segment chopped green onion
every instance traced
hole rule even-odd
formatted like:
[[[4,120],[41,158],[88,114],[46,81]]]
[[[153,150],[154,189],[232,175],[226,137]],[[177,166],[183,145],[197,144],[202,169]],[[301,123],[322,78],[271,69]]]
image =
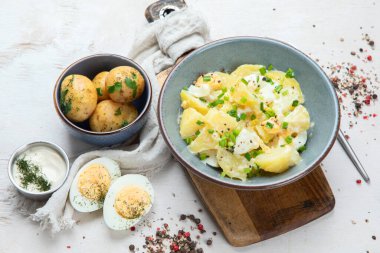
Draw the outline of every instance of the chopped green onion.
[[[211,80],[211,76],[203,76],[203,81],[208,82]]]
[[[285,142],[288,144],[292,143],[292,139],[294,139],[290,136],[288,136],[285,138]]]
[[[188,89],[188,87],[186,86],[181,89],[187,91]]]
[[[290,68],[288,68],[288,70],[286,72],[285,77],[288,78],[294,78],[295,77],[294,70]]]
[[[270,71],[274,69],[272,68],[274,68],[272,64],[269,64],[267,68],[269,72]]]
[[[258,75],[256,78],[256,83],[258,83],[260,79],[260,77]]]
[[[242,82],[246,85],[248,85],[248,81],[243,78],[242,77],[241,82]]]
[[[229,96],[224,96],[224,100],[227,101],[229,101],[230,97],[229,99]]]
[[[260,110],[265,113],[264,104],[262,101],[260,104]]]
[[[245,153],[244,156],[248,161],[250,161],[252,157],[251,157],[250,153]]]
[[[224,172],[221,172],[221,175],[219,176],[224,177],[226,176],[226,172],[222,171]]]
[[[114,115],[116,116],[121,115],[122,111],[121,113],[121,108],[120,107],[115,111]]]
[[[244,170],[244,174],[245,172],[247,174],[251,172],[253,170],[250,168],[244,168],[243,172]]]
[[[287,129],[288,127],[288,122],[283,122],[282,125],[282,129]]]
[[[208,158],[209,156],[205,154],[202,153],[200,154],[199,155],[200,160],[204,160]]]
[[[196,137],[197,136],[201,133],[200,132],[198,129],[195,133]]]
[[[235,143],[231,141],[230,141],[227,143],[228,147],[233,147]]]
[[[242,97],[240,101],[242,104],[246,103],[247,102],[247,98],[246,97]]]
[[[276,86],[274,90],[278,93],[280,93],[281,89],[282,91],[283,86],[281,85],[277,85],[279,86]]]
[[[250,152],[250,155],[254,158],[258,156],[259,155],[264,153],[264,151],[260,149],[261,150],[254,150]]]
[[[239,129],[235,129],[234,128],[233,133],[234,136],[238,136],[240,134],[240,130]]]
[[[263,75],[266,73],[266,69],[267,68],[263,67],[259,69],[260,74]]]
[[[235,90],[234,86],[233,88],[232,86],[230,89],[231,92],[234,92]]]
[[[301,153],[305,151],[307,148],[304,144],[302,147],[301,145],[300,149],[299,147],[297,151]]]
[[[220,104],[224,104],[224,100],[218,99],[214,101],[208,104],[210,105],[207,106],[211,107],[215,107]]]
[[[267,122],[266,125],[266,127],[272,129],[274,125],[270,122]]]
[[[276,115],[274,111],[270,109],[269,109],[265,111],[265,114],[267,118],[275,117]]]
[[[255,120],[256,118],[256,117],[253,113],[250,118],[251,120]]]
[[[199,98],[199,100],[203,102],[207,102],[207,100],[203,98]]]
[[[190,143],[194,140],[190,137],[186,138],[184,140],[187,145],[192,144]]]
[[[228,146],[227,145],[227,139],[223,137],[219,142],[219,146],[224,147]]]
[[[245,120],[247,116],[246,113],[242,113],[240,116],[241,121],[242,120]]]
[[[136,97],[137,93],[137,87],[138,89],[136,81],[131,79],[127,77],[125,79],[125,83],[127,87],[133,90],[133,95],[131,96]]]
[[[289,92],[290,91],[286,90],[281,94],[284,96],[288,95]]]
[[[200,125],[204,125],[204,122],[203,122],[199,120],[197,120],[196,124],[202,126]]]
[[[299,102],[298,100],[294,100],[292,103],[293,108],[294,107],[298,106]]]
[[[208,129],[208,133],[213,134],[214,132],[214,130],[212,129]]]
[[[227,92],[227,88],[225,87],[223,87],[222,90],[223,93],[226,93]]]

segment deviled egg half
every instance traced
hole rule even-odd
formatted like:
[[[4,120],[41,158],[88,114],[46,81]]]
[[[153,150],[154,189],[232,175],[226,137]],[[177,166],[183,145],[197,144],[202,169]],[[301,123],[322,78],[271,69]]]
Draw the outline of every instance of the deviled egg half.
[[[103,211],[104,221],[109,228],[116,230],[125,230],[137,224],[151,209],[154,199],[154,191],[152,186],[148,179],[144,176],[136,174],[128,174],[117,179],[111,186],[105,198]]]
[[[121,172],[118,163],[108,158],[102,157],[101,158],[97,158],[87,163],[79,169],[72,183],[69,196],[71,204],[76,211],[83,212],[91,212],[102,208],[105,197],[113,181],[121,176]]]

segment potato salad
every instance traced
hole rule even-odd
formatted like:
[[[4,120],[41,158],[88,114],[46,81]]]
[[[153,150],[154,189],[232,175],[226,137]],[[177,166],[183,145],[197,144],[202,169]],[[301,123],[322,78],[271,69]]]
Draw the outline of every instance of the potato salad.
[[[201,75],[192,85],[184,87],[180,94],[181,98],[183,111],[180,116],[180,134],[188,146],[189,151],[196,155],[206,164],[221,169],[221,176],[227,176],[234,179],[245,180],[250,177],[261,176],[272,173],[281,173],[300,162],[301,158],[300,154],[306,150],[307,131],[310,127],[310,117],[307,109],[303,106],[304,98],[299,84],[295,78],[295,73],[290,67],[285,73],[276,69],[271,65],[267,66],[246,64],[240,66],[230,74],[221,72],[214,72]]]

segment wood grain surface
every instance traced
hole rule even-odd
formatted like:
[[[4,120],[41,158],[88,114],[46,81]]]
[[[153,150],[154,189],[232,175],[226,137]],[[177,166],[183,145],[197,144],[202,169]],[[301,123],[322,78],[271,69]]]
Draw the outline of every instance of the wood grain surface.
[[[301,179],[295,182],[279,188],[268,190],[258,190],[254,191],[238,190],[221,186],[198,176],[187,170],[189,177],[197,191],[203,202],[223,232],[225,237],[230,244],[234,246],[245,246],[265,240],[290,231],[306,224],[318,218],[331,211],[335,205],[335,199],[320,165],[310,173]],[[159,73],[157,76],[161,87],[172,69],[172,67]],[[180,58],[177,63],[181,61],[184,58]]]

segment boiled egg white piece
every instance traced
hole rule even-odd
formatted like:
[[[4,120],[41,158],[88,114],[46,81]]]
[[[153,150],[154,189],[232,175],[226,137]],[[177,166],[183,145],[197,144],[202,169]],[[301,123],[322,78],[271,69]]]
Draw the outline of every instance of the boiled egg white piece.
[[[80,212],[91,212],[102,208],[103,206],[104,199],[113,181],[117,178],[121,176],[120,168],[117,162],[105,157],[99,157],[87,163],[79,169],[71,185],[69,196],[70,202],[74,209]]]
[[[248,130],[244,127],[240,132],[238,136],[236,138],[236,142],[234,150],[234,154],[237,155],[241,155],[255,149],[259,148],[260,144],[260,138],[256,133],[255,131]]]
[[[198,86],[192,85],[188,88],[188,92],[192,95],[199,98],[201,97],[205,97],[209,95],[211,91],[211,89],[209,85],[207,84],[201,84]]]
[[[114,230],[124,230],[128,229],[141,221],[143,217],[150,211],[154,201],[154,191],[152,186],[148,179],[144,176],[136,174],[128,174],[117,179],[111,186],[105,199],[103,213],[104,221],[108,227]]]

